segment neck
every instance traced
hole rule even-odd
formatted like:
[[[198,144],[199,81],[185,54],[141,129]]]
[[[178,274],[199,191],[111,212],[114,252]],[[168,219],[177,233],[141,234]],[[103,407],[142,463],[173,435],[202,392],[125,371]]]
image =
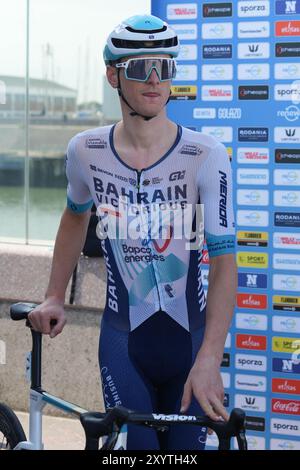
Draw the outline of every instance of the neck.
[[[177,126],[167,118],[165,108],[158,115],[149,121],[146,121],[142,118],[138,116],[132,116],[127,112],[123,114],[123,120],[116,125],[116,133],[121,141],[127,146],[129,146],[137,150],[144,150],[146,151],[158,145],[167,141],[169,136],[174,134],[175,128],[177,131]]]

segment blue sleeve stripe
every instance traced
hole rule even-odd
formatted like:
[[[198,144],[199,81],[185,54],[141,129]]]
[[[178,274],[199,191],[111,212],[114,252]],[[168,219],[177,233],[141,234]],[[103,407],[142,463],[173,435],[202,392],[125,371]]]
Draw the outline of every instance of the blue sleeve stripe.
[[[217,236],[207,233],[206,234],[206,242],[209,255],[210,258],[226,254],[235,253],[235,235],[229,235]]]
[[[93,204],[93,200],[91,200],[88,202],[84,204],[82,204],[74,203],[68,196],[67,199],[67,207],[71,210],[76,213],[82,213],[86,211],[91,208]]]

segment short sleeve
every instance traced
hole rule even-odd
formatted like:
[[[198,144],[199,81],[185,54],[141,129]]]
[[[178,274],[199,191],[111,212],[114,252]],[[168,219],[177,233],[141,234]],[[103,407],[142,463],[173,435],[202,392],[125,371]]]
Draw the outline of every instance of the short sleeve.
[[[91,208],[93,203],[88,185],[85,183],[82,169],[76,153],[76,136],[70,140],[68,145],[66,159],[66,175],[68,180],[67,193],[67,207],[71,210],[76,213],[81,213],[86,211]]]
[[[211,149],[206,160],[199,170],[197,182],[200,196],[200,201],[204,206],[204,228],[206,242],[210,258],[211,257],[235,252],[235,230],[232,194],[232,171],[228,155],[225,146],[220,143]]]

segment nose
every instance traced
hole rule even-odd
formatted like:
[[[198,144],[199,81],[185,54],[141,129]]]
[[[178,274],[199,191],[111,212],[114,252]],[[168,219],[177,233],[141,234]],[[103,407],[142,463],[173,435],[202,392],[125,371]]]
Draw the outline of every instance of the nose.
[[[153,83],[151,84],[156,83],[160,83],[160,79],[157,71],[154,67],[151,71],[151,72],[148,78],[147,83]]]

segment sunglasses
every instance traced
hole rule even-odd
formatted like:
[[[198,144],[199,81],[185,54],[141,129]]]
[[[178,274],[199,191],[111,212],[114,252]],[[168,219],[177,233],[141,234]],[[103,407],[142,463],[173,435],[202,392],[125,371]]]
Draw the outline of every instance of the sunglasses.
[[[116,63],[116,68],[125,68],[125,75],[126,79],[130,80],[134,80],[144,82],[148,80],[151,73],[154,68],[161,82],[170,80],[176,77],[176,61],[172,58],[142,57],[144,58],[133,58],[121,63]]]

